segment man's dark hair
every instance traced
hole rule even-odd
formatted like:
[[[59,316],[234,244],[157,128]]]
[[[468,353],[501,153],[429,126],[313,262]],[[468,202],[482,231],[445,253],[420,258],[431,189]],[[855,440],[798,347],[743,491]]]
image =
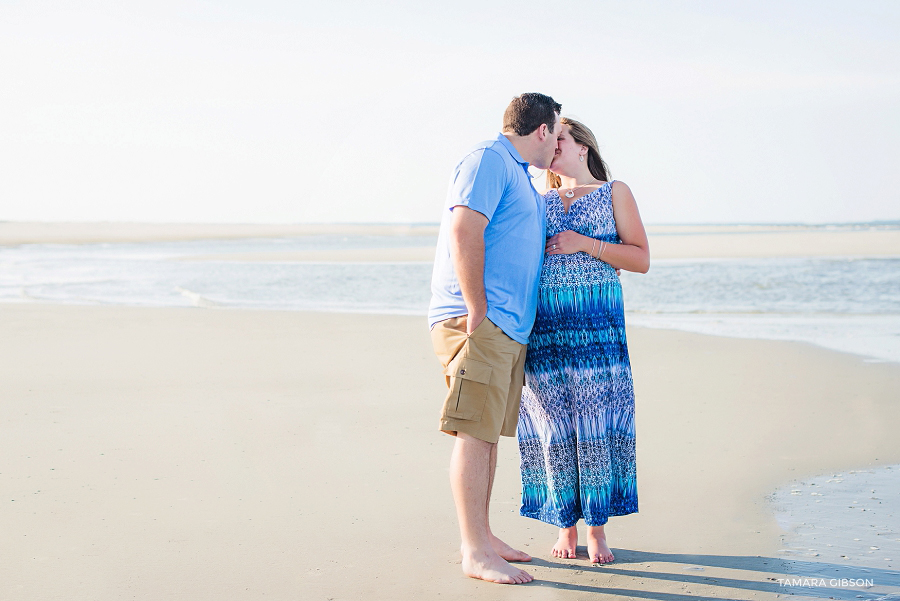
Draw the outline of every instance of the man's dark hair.
[[[549,133],[553,133],[557,113],[561,113],[561,105],[548,96],[540,93],[525,93],[512,99],[504,114],[502,132],[513,132],[519,136],[528,136],[543,124],[548,124]]]

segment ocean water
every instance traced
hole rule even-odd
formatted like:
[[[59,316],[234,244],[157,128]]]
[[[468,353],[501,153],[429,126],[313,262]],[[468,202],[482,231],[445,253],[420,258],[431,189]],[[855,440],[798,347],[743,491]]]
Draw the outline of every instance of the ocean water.
[[[436,241],[430,236],[305,236],[282,239],[187,241],[125,244],[67,245],[26,245],[0,250],[0,302],[34,302],[171,307],[207,307],[365,312],[376,313],[423,314],[423,303],[427,304],[428,284],[431,268],[429,263],[342,263],[207,261],[183,260],[192,256],[206,256],[219,254],[341,249],[396,248],[432,245]]]
[[[900,599],[900,476],[900,466],[884,466],[875,468],[828,473],[795,481],[773,493],[769,499],[775,518],[782,531],[780,557],[784,559],[785,578],[802,578],[795,586],[784,587],[784,593],[800,598],[869,599]]]
[[[425,315],[430,294],[431,263],[352,263],[191,261],[190,256],[304,250],[392,248],[434,245],[433,236],[305,236],[296,238],[77,245],[26,245],[0,249],[0,302],[40,302],[175,307],[204,307],[339,311]],[[842,258],[803,259],[657,260],[648,274],[621,274],[628,324],[685,330],[716,335],[803,341],[881,361],[900,361],[900,258]]]
[[[656,261],[647,275],[623,273],[621,278],[629,324],[649,327],[678,329],[723,336],[804,341],[835,350],[861,355],[875,361],[900,362],[900,258],[849,258],[827,258],[680,260]]]

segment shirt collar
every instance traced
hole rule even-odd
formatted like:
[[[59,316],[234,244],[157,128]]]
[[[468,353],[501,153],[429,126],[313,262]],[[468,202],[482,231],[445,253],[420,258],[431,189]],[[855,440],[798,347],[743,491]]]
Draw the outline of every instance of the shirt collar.
[[[521,164],[527,170],[529,163],[523,159],[517,150],[504,134],[498,133],[497,139],[508,151],[514,160]]]

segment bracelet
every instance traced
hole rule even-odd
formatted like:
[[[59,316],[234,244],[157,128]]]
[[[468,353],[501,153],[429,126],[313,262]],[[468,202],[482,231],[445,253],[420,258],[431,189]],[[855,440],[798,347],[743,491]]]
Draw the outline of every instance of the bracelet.
[[[591,250],[589,254],[593,259],[594,256],[594,249],[596,245],[597,240],[596,239],[592,239],[592,246]]]
[[[605,250],[607,246],[607,242],[603,241],[601,243],[600,251],[597,257],[598,260],[601,260],[602,255]]]

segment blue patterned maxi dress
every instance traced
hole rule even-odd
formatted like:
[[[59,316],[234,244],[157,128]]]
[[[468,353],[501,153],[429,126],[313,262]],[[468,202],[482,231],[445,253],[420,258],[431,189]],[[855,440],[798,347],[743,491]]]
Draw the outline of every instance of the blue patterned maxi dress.
[[[526,356],[526,386],[523,391],[518,430],[523,488],[522,514],[563,528],[575,525],[581,517],[590,526],[604,525],[609,517],[638,512],[636,473],[633,384],[626,340],[621,285],[613,267],[580,251],[574,254],[546,255],[541,275],[537,314]],[[573,202],[567,214],[556,189],[547,192],[547,238],[567,229],[609,243],[620,243],[613,216],[611,195],[612,181]]]

